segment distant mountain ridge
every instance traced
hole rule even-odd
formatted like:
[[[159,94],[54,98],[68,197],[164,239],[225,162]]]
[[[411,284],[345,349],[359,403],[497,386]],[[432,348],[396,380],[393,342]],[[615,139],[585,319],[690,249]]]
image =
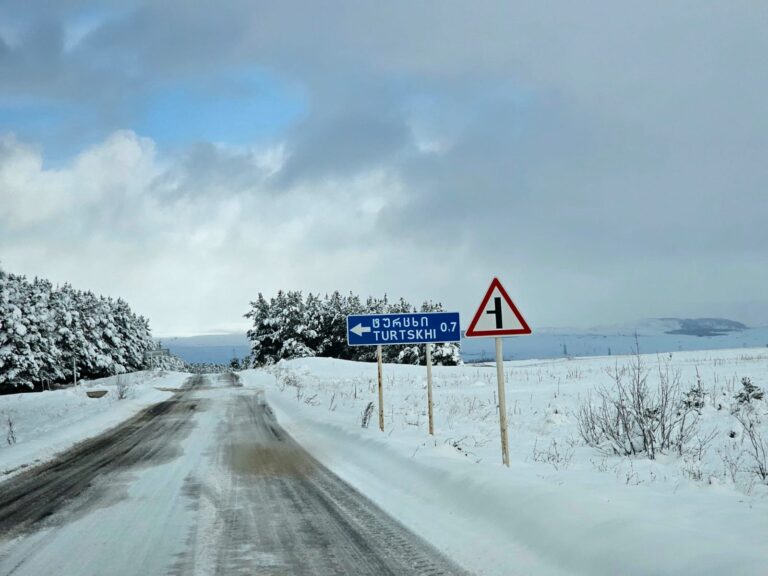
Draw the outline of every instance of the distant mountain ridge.
[[[550,358],[569,356],[588,356],[632,353],[636,345],[635,334],[637,334],[641,350],[646,353],[725,348],[764,347],[768,344],[768,327],[751,328],[743,323],[723,318],[683,318],[666,317],[648,319],[634,323],[583,329],[563,327],[557,328],[533,327],[533,336],[505,339],[505,357],[509,359]],[[210,363],[227,364],[234,358],[242,359],[250,355],[250,343],[245,332],[224,334],[213,334],[189,337],[168,337],[159,339],[175,355],[190,363]],[[493,339],[462,339],[462,355],[466,361],[493,358]]]
[[[669,317],[658,317],[656,318],[648,318],[634,322],[609,325],[598,325],[587,328],[565,327],[539,327],[533,332],[551,334],[573,334],[615,336],[632,336],[636,334],[642,336],[668,335],[709,336],[719,336],[747,331],[753,328],[768,328],[768,324],[764,326],[757,325],[751,326],[738,321],[719,317],[693,318]]]
[[[184,337],[169,337],[157,339],[175,355],[190,363],[204,363],[227,364],[234,358],[241,359],[247,357],[250,352],[250,343],[245,333],[230,333],[228,334],[213,334]]]
[[[667,334],[674,334],[696,336],[700,337],[719,336],[725,335],[732,332],[739,332],[749,328],[743,323],[731,320],[719,318],[706,318],[690,319],[668,318],[661,318],[662,321],[677,322],[679,327],[675,329],[666,331]]]

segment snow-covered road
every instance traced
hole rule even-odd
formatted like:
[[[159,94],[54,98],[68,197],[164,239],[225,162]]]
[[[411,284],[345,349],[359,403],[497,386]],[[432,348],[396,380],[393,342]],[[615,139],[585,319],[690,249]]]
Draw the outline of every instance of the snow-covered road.
[[[459,574],[463,572],[316,461],[278,426],[260,390],[235,387],[225,378],[195,376],[172,398],[144,411],[108,433],[84,443],[47,464],[19,475],[0,485],[0,575],[191,574]]]

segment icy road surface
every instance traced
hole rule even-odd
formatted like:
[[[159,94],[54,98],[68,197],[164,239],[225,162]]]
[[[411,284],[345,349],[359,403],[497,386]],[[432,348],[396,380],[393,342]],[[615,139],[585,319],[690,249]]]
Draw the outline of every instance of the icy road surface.
[[[323,575],[327,574],[416,575],[464,574],[461,570],[312,458],[277,424],[261,392],[234,387],[223,377],[194,376],[174,398],[149,408],[106,434],[82,444],[56,460],[0,484],[0,575],[26,576],[49,574],[84,575],[185,575],[196,574]]]

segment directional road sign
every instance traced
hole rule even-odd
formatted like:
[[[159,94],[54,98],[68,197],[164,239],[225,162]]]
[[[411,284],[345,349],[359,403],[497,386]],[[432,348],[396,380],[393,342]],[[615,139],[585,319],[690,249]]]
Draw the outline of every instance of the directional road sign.
[[[531,329],[497,278],[494,278],[471,322],[466,332],[466,337],[490,337],[516,335],[531,334]]]
[[[460,325],[460,314],[455,312],[435,312],[433,313],[417,313],[397,314],[351,315],[347,317],[347,338],[349,346],[435,343],[456,342],[461,340]]]

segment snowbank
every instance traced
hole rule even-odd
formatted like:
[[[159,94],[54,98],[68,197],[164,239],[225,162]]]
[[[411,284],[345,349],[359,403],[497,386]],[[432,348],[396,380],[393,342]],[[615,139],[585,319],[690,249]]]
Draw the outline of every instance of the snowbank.
[[[613,357],[550,361],[511,362],[506,365],[512,468],[501,467],[495,392],[495,367],[435,368],[436,437],[427,436],[425,369],[411,366],[385,365],[385,433],[379,432],[375,412],[368,428],[361,428],[361,415],[368,402],[376,402],[376,365],[321,359],[306,359],[282,363],[270,371],[243,372],[245,385],[263,387],[282,424],[322,462],[413,530],[477,574],[495,574],[765,574],[768,563],[768,487],[743,474],[734,480],[724,468],[724,456],[736,454],[742,438],[728,436],[737,424],[726,407],[718,411],[717,404],[728,404],[744,375],[763,388],[768,384],[768,350],[758,349],[673,354],[671,358],[644,357],[651,383],[658,363],[670,363],[686,388],[701,377],[708,400],[702,414],[702,436],[712,430],[718,433],[693,471],[691,463],[670,454],[654,460],[603,455],[581,443],[576,430],[575,410],[595,385],[611,383],[606,370],[629,359]],[[756,409],[768,413],[763,403]]]
[[[84,382],[76,387],[62,390],[0,396],[0,481],[30,465],[47,460],[77,443],[100,434],[132,416],[147,406],[165,400],[172,395],[172,390],[180,387],[190,375],[185,373],[145,371]],[[107,390],[107,394],[101,398],[88,398],[86,392],[90,390]],[[118,381],[127,388],[127,398],[118,401]],[[12,428],[15,440],[7,438]]]

